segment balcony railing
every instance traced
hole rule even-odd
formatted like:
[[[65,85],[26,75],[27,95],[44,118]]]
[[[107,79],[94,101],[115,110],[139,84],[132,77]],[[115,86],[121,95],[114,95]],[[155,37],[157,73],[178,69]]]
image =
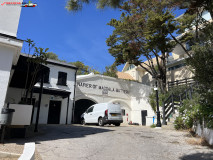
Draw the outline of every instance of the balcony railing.
[[[185,79],[184,79],[173,81],[168,82],[168,90],[174,87],[174,86],[189,85],[196,83],[195,82],[193,78],[187,78]]]

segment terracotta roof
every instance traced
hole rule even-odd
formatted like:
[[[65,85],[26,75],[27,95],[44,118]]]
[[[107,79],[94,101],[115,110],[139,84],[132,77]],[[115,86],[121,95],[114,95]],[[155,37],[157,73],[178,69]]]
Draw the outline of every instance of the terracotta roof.
[[[121,79],[134,80],[134,79],[130,74],[122,72],[117,72],[118,79],[119,78]]]

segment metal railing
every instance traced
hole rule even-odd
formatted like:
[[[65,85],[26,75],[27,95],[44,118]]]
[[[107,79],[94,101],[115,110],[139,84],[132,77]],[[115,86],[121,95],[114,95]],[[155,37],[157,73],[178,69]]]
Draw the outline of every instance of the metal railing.
[[[165,125],[168,123],[166,122],[168,119],[170,115],[175,113],[175,110],[177,107],[182,105],[184,99],[192,99],[192,95],[194,92],[194,87],[198,86],[198,83],[194,83],[192,86],[192,83],[188,89],[187,89],[182,93],[178,95],[174,95],[173,92],[163,103],[162,109],[163,111],[163,123],[161,124]]]
[[[174,87],[174,86],[189,85],[196,83],[194,82],[196,81],[192,78],[188,78],[184,79],[173,81],[168,82],[168,90]]]

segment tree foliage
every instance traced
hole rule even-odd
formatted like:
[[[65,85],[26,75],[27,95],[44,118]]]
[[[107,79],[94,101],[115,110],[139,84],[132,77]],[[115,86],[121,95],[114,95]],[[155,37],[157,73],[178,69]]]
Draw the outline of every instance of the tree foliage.
[[[119,7],[120,5],[124,0],[68,0],[67,2],[66,9],[69,11],[75,11],[73,12],[81,10],[83,6],[83,4],[88,4],[94,2],[97,4],[97,8],[101,8],[102,9],[106,7],[110,7],[115,8]]]
[[[77,62],[68,62],[70,64],[74,65],[78,68],[77,75],[84,75],[88,74],[92,72],[95,74],[100,74],[100,72],[87,65],[86,66],[83,62],[79,61],[75,61]],[[48,59],[51,59],[62,62],[66,62],[67,63],[67,61],[63,60],[60,59],[57,54],[56,54],[52,52],[47,52],[46,56],[47,56]]]
[[[121,7],[123,11],[121,15],[120,20],[112,19],[109,23],[109,25],[115,28],[112,35],[107,39],[107,44],[110,48],[109,47],[109,51],[113,57],[115,57],[117,64],[123,64],[127,62],[141,67],[158,80],[162,92],[166,92],[166,59],[174,47],[176,43],[169,38],[169,34],[174,32],[176,29],[176,25],[173,14],[171,9],[167,7],[167,1],[145,0],[138,0],[136,1],[129,1],[125,2]]]
[[[105,68],[105,72],[104,70],[103,75],[117,78],[118,77],[117,74],[117,67],[116,63],[114,63],[110,66],[106,66]]]
[[[199,37],[198,36],[199,41],[192,47],[193,56],[193,60],[191,59],[187,59],[187,64],[191,66],[193,70],[192,70],[194,74],[194,79],[199,82],[199,88],[198,92],[200,95],[200,100],[199,102],[200,106],[200,110],[199,110],[205,122],[209,128],[213,128],[213,52],[212,48],[213,44],[213,34],[212,32],[213,28],[213,24],[209,22],[205,27],[201,29],[201,33]]]
[[[193,14],[199,11],[204,10],[209,12],[212,18],[213,18],[213,1],[211,0],[173,0],[173,4],[177,6],[181,9],[186,9],[186,13]]]
[[[60,58],[59,60],[58,55],[52,52],[47,52],[46,56],[47,56],[48,59],[52,59],[55,60],[60,61]]]
[[[50,59],[55,60],[61,62],[65,62],[66,64],[66,60],[63,60],[58,57],[58,55],[52,52],[47,52],[46,55],[47,58]]]
[[[44,49],[44,48],[39,47],[35,47],[35,43],[31,39],[27,39],[25,42],[27,43],[28,47],[28,57],[30,57],[31,52],[33,52],[32,57],[33,58],[28,58],[27,65],[27,73],[26,77],[25,86],[24,94],[23,96],[25,97],[21,103],[28,103],[27,99],[28,95],[31,91],[33,89],[35,82],[36,84],[36,79],[38,72],[42,70],[41,64],[46,64],[47,57],[46,55],[49,48]],[[32,64],[34,71],[32,72],[30,72],[30,65]],[[31,77],[31,81],[29,83],[29,76]],[[27,89],[27,84],[29,84],[29,86]]]
[[[75,61],[77,62],[69,62],[69,63],[74,65],[78,68],[77,75],[86,75],[92,72],[95,74],[99,74],[100,72],[87,65],[86,66],[83,62],[79,61]]]

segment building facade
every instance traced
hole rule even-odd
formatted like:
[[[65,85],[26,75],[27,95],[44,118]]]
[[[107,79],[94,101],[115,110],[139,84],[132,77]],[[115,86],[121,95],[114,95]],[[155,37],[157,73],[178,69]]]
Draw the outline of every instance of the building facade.
[[[75,99],[75,105],[73,115],[74,119],[74,123],[80,123],[80,115],[90,106],[97,103],[108,103],[108,102],[121,104],[123,119],[125,124],[129,123],[129,122],[147,125],[151,125],[153,122],[153,116],[155,115],[148,102],[148,97],[151,91],[151,87],[137,82],[120,79],[110,77],[101,75],[88,74],[90,75],[85,75],[77,76],[76,92]]]
[[[186,66],[185,61],[185,60],[188,56],[179,44],[177,44],[171,53],[171,55],[167,58],[167,62],[166,66],[167,70],[167,82],[169,82],[186,79],[194,77],[193,76],[193,74],[188,66]],[[142,68],[139,66],[135,66],[132,64],[126,63],[122,71],[123,72],[130,75],[133,79],[143,83],[144,84],[151,85],[153,84],[153,80],[151,75]],[[205,11],[202,14],[202,16],[205,20],[210,21],[211,21],[211,17],[209,12]],[[189,52],[191,52],[192,47],[191,49],[192,44],[190,42],[186,42],[182,44],[188,51]],[[179,35],[175,38],[179,39],[183,34],[181,35]],[[156,62],[154,57],[153,62],[153,64],[156,65]],[[182,16],[181,14],[180,18]]]
[[[0,15],[2,15],[2,17],[0,20],[0,85],[0,91],[1,89],[0,96],[0,110],[5,104],[5,100],[7,92],[8,86],[9,84],[14,71],[12,68],[13,65],[16,65],[23,44],[23,40],[17,39],[17,32],[19,21],[21,11],[21,7],[17,6],[9,7],[5,5],[2,5],[0,11]],[[0,3],[2,4],[6,1],[0,0]],[[22,0],[17,0],[17,2],[22,2]],[[10,2],[11,0],[7,1]]]
[[[75,83],[76,79],[76,73],[77,69],[74,65],[69,64],[48,59],[45,65],[49,69],[49,73],[44,76],[44,82],[42,95],[39,116],[39,124],[71,124],[72,116],[72,110],[74,102]],[[12,82],[13,85],[9,87],[7,92],[6,103],[15,104],[19,104],[23,97],[24,97],[25,89],[16,87]],[[34,123],[36,122],[37,111],[38,107],[39,99],[40,83],[36,83],[34,87],[32,95],[33,103],[32,119],[31,122]],[[26,55],[22,54],[21,57]]]

